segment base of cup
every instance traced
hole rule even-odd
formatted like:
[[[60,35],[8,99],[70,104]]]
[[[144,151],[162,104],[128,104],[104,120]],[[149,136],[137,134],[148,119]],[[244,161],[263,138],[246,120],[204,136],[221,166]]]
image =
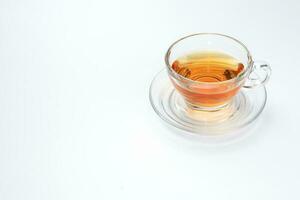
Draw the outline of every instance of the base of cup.
[[[229,106],[229,105],[231,101],[227,102],[224,104],[216,106],[202,106],[193,104],[187,101],[185,101],[186,104],[190,109],[200,111],[215,112],[223,109]]]

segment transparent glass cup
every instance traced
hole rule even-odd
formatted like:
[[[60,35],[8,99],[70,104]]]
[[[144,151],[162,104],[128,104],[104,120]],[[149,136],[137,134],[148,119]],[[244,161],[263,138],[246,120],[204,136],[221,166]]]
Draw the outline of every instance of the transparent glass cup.
[[[246,46],[236,39],[226,35],[215,33],[197,33],[182,38],[174,42],[169,48],[165,56],[165,61],[167,68],[168,74],[175,88],[183,97],[187,105],[193,109],[200,110],[215,111],[221,109],[229,104],[242,87],[247,88],[252,88],[266,83],[271,75],[271,68],[266,62],[254,62],[250,53]],[[235,77],[231,79],[217,82],[204,82],[191,80],[177,73],[172,67],[172,63],[177,59],[192,52],[202,52],[200,51],[207,52],[209,51],[214,52],[222,52],[231,56],[238,60],[245,68]]]

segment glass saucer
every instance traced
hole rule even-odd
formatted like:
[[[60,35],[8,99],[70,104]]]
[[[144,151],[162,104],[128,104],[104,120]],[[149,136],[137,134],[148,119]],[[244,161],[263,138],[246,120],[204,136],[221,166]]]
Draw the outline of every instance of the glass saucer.
[[[179,129],[200,135],[209,136],[223,135],[233,133],[244,128],[256,119],[260,114],[264,108],[266,103],[267,97],[266,89],[263,85],[252,89],[242,88],[240,92],[236,95],[230,103],[223,108],[217,111],[204,111],[194,110],[187,106],[180,94],[175,90],[168,76],[166,69],[164,69],[156,75],[151,84],[149,95],[151,104],[156,113],[165,121],[172,126],[179,128]]]

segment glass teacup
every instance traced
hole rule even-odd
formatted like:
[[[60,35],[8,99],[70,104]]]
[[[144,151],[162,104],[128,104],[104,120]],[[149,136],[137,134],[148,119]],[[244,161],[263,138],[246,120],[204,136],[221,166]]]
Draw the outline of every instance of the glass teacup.
[[[169,48],[165,56],[165,60],[169,76],[173,84],[177,90],[183,97],[187,105],[193,109],[200,110],[216,111],[223,108],[229,104],[242,87],[248,88],[252,88],[267,82],[271,73],[271,69],[269,65],[263,62],[254,62],[250,53],[246,46],[236,39],[226,35],[215,33],[197,33],[182,38],[173,43]]]

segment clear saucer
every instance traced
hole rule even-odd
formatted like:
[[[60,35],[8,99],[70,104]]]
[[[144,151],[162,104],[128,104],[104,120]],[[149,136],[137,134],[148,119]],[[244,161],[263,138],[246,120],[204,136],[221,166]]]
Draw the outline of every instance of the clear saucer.
[[[165,121],[172,126],[188,132],[194,133],[205,136],[214,136],[234,133],[244,128],[256,119],[262,112],[265,106],[267,98],[267,93],[265,87],[262,85],[251,89],[243,88],[234,98],[231,102],[222,109],[217,111],[204,111],[194,110],[187,106],[180,94],[175,90],[167,74],[166,68],[156,75],[151,84],[149,95],[151,104],[156,113]]]

